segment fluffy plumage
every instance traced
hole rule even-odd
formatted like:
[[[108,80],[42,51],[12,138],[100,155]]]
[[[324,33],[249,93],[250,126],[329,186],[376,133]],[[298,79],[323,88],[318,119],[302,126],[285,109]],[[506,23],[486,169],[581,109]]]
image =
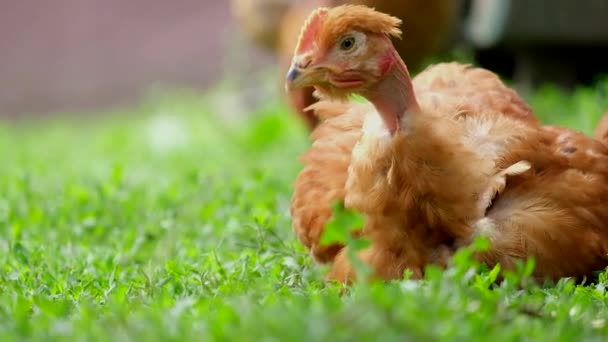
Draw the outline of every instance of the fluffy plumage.
[[[322,121],[316,129],[310,134],[314,142],[308,151],[301,156],[301,161],[306,165],[299,175],[295,183],[291,204],[292,222],[292,227],[298,238],[310,251],[312,256],[319,262],[331,262],[342,246],[338,245],[328,246],[322,246],[319,241],[326,223],[332,215],[331,207],[334,201],[343,200],[345,196],[345,185],[353,147],[360,138],[363,119],[367,111],[374,110],[372,106],[360,104],[356,105],[325,101],[314,104],[313,109]]]
[[[342,246],[323,247],[318,243],[325,224],[331,216],[331,204],[337,200],[345,200],[347,171],[352,159],[352,151],[356,143],[361,139],[363,122],[367,116],[369,122],[375,122],[379,131],[384,130],[374,107],[370,103],[344,102],[324,100],[310,107],[322,120],[320,124],[311,134],[312,146],[300,159],[306,165],[296,179],[291,208],[293,221],[293,229],[298,237],[310,250],[315,259],[322,262],[331,262]],[[459,116],[461,112],[479,113],[481,108],[493,108],[497,111],[531,124],[538,123],[530,108],[512,89],[505,86],[496,75],[484,69],[475,68],[457,63],[442,63],[428,68],[413,79],[414,87],[419,95],[419,102],[423,108],[437,109],[446,115]]]
[[[358,255],[383,279],[400,278],[407,267],[418,278],[427,263],[445,265],[454,249],[467,244],[477,235],[488,236],[492,244],[491,250],[477,257],[491,266],[499,262],[508,270],[516,259],[535,257],[537,261],[535,276],[544,279],[587,275],[608,266],[608,151],[605,145],[580,133],[559,127],[540,127],[525,102],[489,71],[451,63],[437,65],[411,81],[405,65],[394,51],[384,29],[380,32],[360,28],[367,38],[356,36],[354,48],[342,49],[340,42],[352,35],[352,28],[342,23],[345,18],[359,22],[389,19],[385,14],[344,7],[329,10],[317,24],[316,32],[331,32],[331,36],[314,38],[324,44],[297,50],[288,84],[291,89],[311,85],[325,90],[328,95],[358,93],[370,100],[371,104],[320,102],[315,109],[326,120],[312,136],[316,141],[304,159],[307,164],[297,180],[292,205],[295,232],[320,261],[335,261],[328,278],[347,282],[356,276],[346,257],[346,249],[336,245],[326,249],[318,245],[318,238],[330,213],[326,199],[344,199],[345,205],[364,214],[367,220],[360,234],[372,240],[372,245]],[[329,29],[335,22],[348,29],[348,33]]]
[[[310,39],[314,39],[320,49],[329,49],[338,38],[346,32],[353,31],[369,32],[387,35],[393,37],[400,38],[402,32],[397,26],[401,24],[401,19],[391,16],[387,16],[368,7],[353,5],[344,5],[335,8],[330,11],[326,8],[319,8],[314,11],[309,20],[303,27],[303,33],[300,38],[307,37]],[[332,25],[322,25],[323,21],[332,23]],[[368,20],[358,20],[363,17],[368,18]],[[295,50],[301,49],[301,46]]]
[[[596,127],[596,128],[594,132],[594,137],[599,140],[606,144],[608,144],[608,112],[606,112],[600,120]]]

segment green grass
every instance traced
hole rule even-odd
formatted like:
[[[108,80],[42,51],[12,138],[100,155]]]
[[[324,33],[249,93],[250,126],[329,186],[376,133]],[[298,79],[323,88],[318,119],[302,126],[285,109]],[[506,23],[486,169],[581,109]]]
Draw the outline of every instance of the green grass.
[[[101,341],[230,340],[298,341],[337,340],[527,340],[603,340],[608,332],[608,295],[605,290],[608,276],[603,275],[597,284],[583,286],[564,280],[554,286],[538,287],[525,280],[525,268],[498,286],[490,284],[494,274],[476,270],[465,250],[447,272],[431,269],[422,283],[405,280],[371,286],[357,285],[346,296],[340,296],[340,287],[322,283],[323,267],[315,266],[291,232],[288,208],[292,183],[301,166],[296,158],[309,144],[304,130],[280,103],[273,102],[249,115],[234,115],[235,106],[219,106],[213,95],[202,97],[190,94],[155,95],[129,110],[112,112],[102,119],[74,119],[69,117],[0,123],[0,153],[3,161],[0,186],[0,340],[97,340]],[[564,124],[590,133],[601,112],[608,109],[607,82],[592,88],[578,90],[574,96],[546,88],[530,98],[544,122]],[[227,104],[237,101],[228,96]]]

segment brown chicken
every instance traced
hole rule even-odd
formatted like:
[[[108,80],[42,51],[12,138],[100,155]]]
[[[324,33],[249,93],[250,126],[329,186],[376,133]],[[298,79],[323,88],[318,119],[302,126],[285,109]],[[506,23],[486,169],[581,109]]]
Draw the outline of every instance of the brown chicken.
[[[389,37],[399,35],[399,19],[362,6],[342,6],[314,11],[304,24],[286,81],[288,90],[312,86],[325,99],[312,107],[324,121],[312,134],[315,141],[303,159],[306,165],[297,180],[292,202],[293,226],[299,238],[318,260],[335,262],[328,278],[347,282],[357,277],[346,256],[346,246],[319,246],[319,237],[331,212],[327,203],[343,198],[346,207],[356,210],[366,217],[360,234],[371,240],[371,245],[358,256],[373,269],[376,277],[387,279],[401,278],[405,269],[411,270],[415,278],[420,277],[426,264],[445,265],[454,249],[468,244],[478,235],[489,237],[491,249],[476,256],[490,266],[500,263],[506,270],[513,267],[515,259],[536,258],[534,275],[540,279],[555,279],[566,276],[584,276],[608,266],[608,148],[598,141],[564,128],[540,127],[526,104],[489,71],[457,64],[442,64],[429,68],[412,81],[406,66],[395,50]],[[369,104],[342,102],[351,94],[358,94],[369,100]]]
[[[411,68],[420,68],[425,59],[436,53],[446,45],[457,19],[459,1],[452,0],[314,0],[306,1],[284,0],[232,0],[234,14],[244,30],[258,44],[275,52],[279,58],[284,72],[288,69],[297,39],[301,24],[308,16],[313,9],[319,7],[331,7],[349,3],[369,6],[398,17],[405,21],[405,29],[408,39],[394,41],[397,50]],[[314,128],[318,121],[316,116],[306,108],[317,100],[312,96],[313,87],[307,87],[290,93],[288,99],[290,105],[305,121],[310,128]]]

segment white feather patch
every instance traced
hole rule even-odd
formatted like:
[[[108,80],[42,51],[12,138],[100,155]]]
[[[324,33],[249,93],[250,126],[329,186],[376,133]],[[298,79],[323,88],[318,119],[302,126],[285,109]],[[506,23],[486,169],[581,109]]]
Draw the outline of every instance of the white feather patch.
[[[485,217],[476,222],[474,225],[475,233],[476,235],[481,236],[488,237],[495,234],[497,230],[496,231],[496,226],[495,222],[491,218]]]
[[[497,175],[502,176],[509,176],[518,175],[523,173],[531,169],[531,164],[527,161],[523,160],[516,163],[510,166],[502,171]]]

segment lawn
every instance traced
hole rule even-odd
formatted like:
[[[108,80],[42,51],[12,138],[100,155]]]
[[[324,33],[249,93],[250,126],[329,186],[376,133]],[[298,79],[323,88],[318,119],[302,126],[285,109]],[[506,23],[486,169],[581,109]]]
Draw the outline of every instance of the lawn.
[[[477,269],[464,250],[446,272],[430,268],[424,281],[415,282],[408,280],[355,286],[341,297],[341,287],[322,282],[324,267],[313,264],[302,246],[293,237],[290,225],[289,204],[292,183],[301,166],[296,157],[308,147],[307,133],[279,100],[271,98],[251,114],[225,89],[202,95],[187,92],[153,93],[138,105],[104,114],[103,118],[63,116],[0,123],[0,154],[3,159],[0,184],[0,340],[184,341],[241,340],[287,341],[416,340],[492,340],[601,341],[608,335],[608,274],[600,276],[599,282],[579,286],[566,279],[553,286],[538,287],[527,280],[525,267],[499,285],[491,285],[494,273]],[[528,97],[544,122],[561,124],[591,132],[601,113],[608,108],[608,81],[593,87],[578,89],[574,95],[547,88]]]

